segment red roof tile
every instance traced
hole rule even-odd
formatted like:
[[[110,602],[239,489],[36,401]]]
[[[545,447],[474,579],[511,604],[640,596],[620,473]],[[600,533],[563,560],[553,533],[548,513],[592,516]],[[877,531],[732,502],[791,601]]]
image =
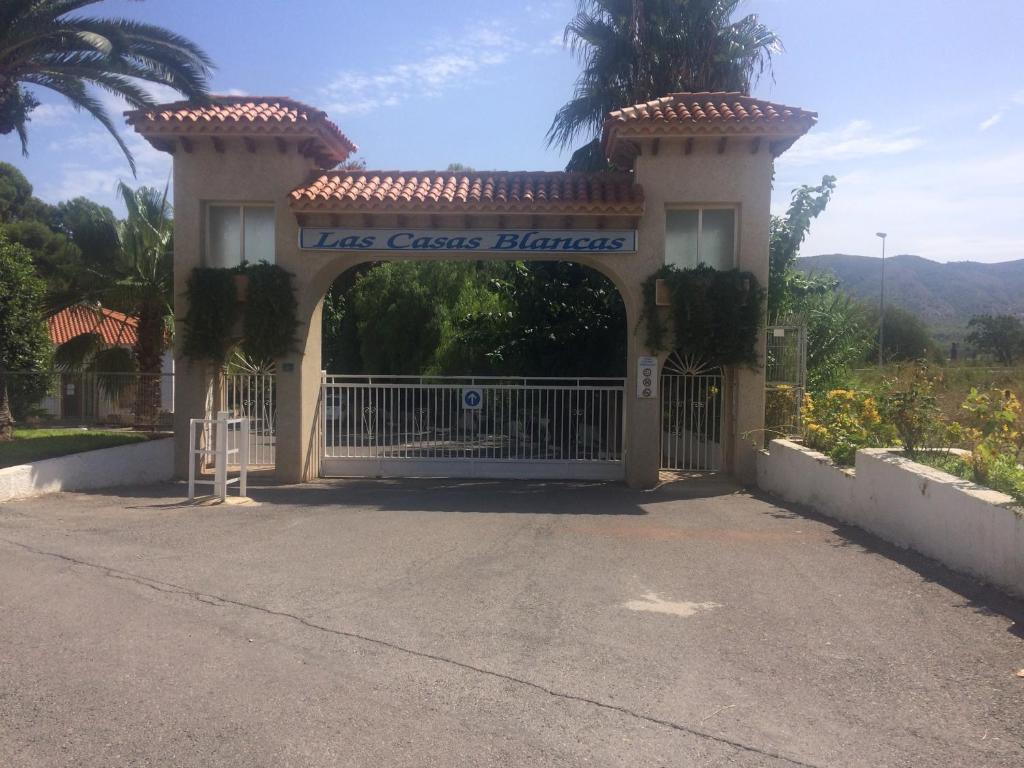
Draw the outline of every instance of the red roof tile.
[[[570,172],[532,172],[339,171],[321,175],[310,183],[291,192],[292,208],[307,210],[327,209],[360,212],[386,211],[435,213],[440,212],[584,213],[617,213],[625,215],[639,215],[643,209],[643,190],[633,182],[632,174],[619,172],[580,173]]]
[[[674,93],[658,99],[616,110],[610,113],[604,122],[603,145],[608,156],[617,156],[617,139],[661,136],[737,135],[775,137],[784,141],[779,144],[780,150],[785,148],[814,125],[817,119],[816,113],[751,97],[738,92],[704,92],[700,93]]]
[[[648,102],[616,110],[609,114],[605,124],[607,129],[619,125],[629,126],[631,130],[643,127],[654,131],[671,127],[684,128],[689,131],[762,134],[775,133],[782,135],[802,134],[816,122],[816,113],[758,99],[736,92],[706,92],[702,93],[676,93]]]
[[[106,345],[132,346],[137,338],[138,319],[113,310],[82,305],[76,305],[63,310],[48,318],[49,335],[55,345],[60,345],[84,334],[98,334]]]
[[[324,159],[334,163],[340,162],[358,148],[328,117],[325,112],[288,97],[212,96],[208,104],[181,101],[125,112],[126,120],[136,131],[150,139],[173,135],[258,136],[293,137],[300,139],[313,139],[322,145]]]

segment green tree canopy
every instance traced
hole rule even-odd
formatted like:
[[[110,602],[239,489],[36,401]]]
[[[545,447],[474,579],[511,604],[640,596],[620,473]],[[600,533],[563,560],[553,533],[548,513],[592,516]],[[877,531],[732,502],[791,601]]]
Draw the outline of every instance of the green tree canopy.
[[[935,357],[939,352],[937,344],[922,320],[914,313],[893,305],[886,305],[884,317],[884,341],[883,360],[892,362],[930,359]],[[877,359],[878,337],[877,331],[873,340],[873,353],[869,355],[869,359]],[[877,326],[877,307],[873,313],[873,325]]]
[[[1024,321],[1012,315],[979,315],[971,318],[968,325],[969,331],[967,341],[975,346],[979,352],[993,355],[997,361],[1005,365],[1012,365],[1014,361],[1024,355]]]
[[[205,99],[212,61],[195,43],[165,28],[122,18],[101,18],[75,13],[102,0],[5,0],[0,6],[0,135],[16,132],[27,155],[29,115],[40,103],[30,88],[46,88],[66,98],[74,108],[91,114],[114,137],[135,173],[134,160],[107,111],[91,87],[119,96],[135,109],[152,106],[156,101],[140,83],[150,83],[168,87],[191,99]]]
[[[568,163],[571,170],[592,170],[606,166],[598,141],[605,116],[614,109],[654,99],[673,92],[732,91],[748,92],[761,74],[770,69],[772,56],[781,49],[780,39],[753,14],[736,17],[742,0],[578,0],[576,15],[565,28],[564,39],[584,68],[576,80],[573,97],[558,110],[548,131],[548,143],[566,148],[582,137],[585,143]]]
[[[34,402],[45,394],[48,381],[45,371],[49,366],[52,348],[42,310],[46,284],[35,274],[30,253],[26,248],[11,242],[0,232],[0,285],[4,290],[0,291],[0,439],[10,439],[12,435],[12,407],[17,412],[19,403]],[[18,375],[7,375],[14,371]]]

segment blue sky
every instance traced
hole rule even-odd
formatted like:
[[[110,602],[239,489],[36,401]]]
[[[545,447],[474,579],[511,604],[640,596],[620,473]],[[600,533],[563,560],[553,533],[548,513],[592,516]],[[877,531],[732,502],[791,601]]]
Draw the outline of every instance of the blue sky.
[[[802,253],[878,253],[877,230],[889,231],[889,253],[912,253],[938,260],[998,261],[1024,257],[1024,54],[1019,36],[1024,24],[1024,3],[1017,0],[749,0],[744,7],[779,33],[787,50],[776,58],[773,77],[762,78],[754,95],[818,111],[820,124],[777,163],[774,209],[784,210],[791,188],[831,172],[840,178],[832,205],[815,225]],[[546,146],[544,136],[554,111],[569,97],[578,66],[562,46],[562,29],[574,10],[573,0],[524,1],[322,0],[112,0],[95,7],[98,13],[132,16],[168,26],[200,43],[217,62],[214,91],[294,96],[325,109],[360,147],[360,154],[372,168],[433,169],[458,161],[481,169],[558,169],[568,156]],[[0,137],[0,158],[22,167],[40,196],[52,202],[81,194],[112,205],[117,178],[131,179],[129,169],[113,143],[96,124],[42,91],[43,104],[30,125],[30,158],[21,157],[15,136]],[[163,185],[171,162],[133,134],[128,137],[140,166],[139,182]]]

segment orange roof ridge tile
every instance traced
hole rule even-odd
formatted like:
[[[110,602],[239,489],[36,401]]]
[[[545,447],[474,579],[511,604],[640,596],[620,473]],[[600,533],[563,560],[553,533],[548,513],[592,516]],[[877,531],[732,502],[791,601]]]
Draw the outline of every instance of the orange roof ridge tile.
[[[639,215],[643,209],[643,192],[630,173],[617,171],[583,172],[549,171],[393,171],[338,169],[321,173],[290,193],[293,208],[305,210],[402,211],[440,212],[444,211],[592,213],[618,213],[624,215]]]

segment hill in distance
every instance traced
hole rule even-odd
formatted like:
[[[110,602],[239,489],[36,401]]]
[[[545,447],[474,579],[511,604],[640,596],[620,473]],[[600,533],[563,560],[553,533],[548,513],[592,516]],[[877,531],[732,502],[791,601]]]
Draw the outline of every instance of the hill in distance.
[[[885,259],[886,302],[919,315],[939,341],[961,340],[967,334],[966,327],[971,317],[978,314],[1011,314],[1024,317],[1024,259],[997,263],[984,263],[968,261],[941,263],[912,255],[899,255]],[[881,259],[856,255],[828,254],[798,258],[796,267],[807,273],[833,273],[844,291],[877,307],[880,291]]]

